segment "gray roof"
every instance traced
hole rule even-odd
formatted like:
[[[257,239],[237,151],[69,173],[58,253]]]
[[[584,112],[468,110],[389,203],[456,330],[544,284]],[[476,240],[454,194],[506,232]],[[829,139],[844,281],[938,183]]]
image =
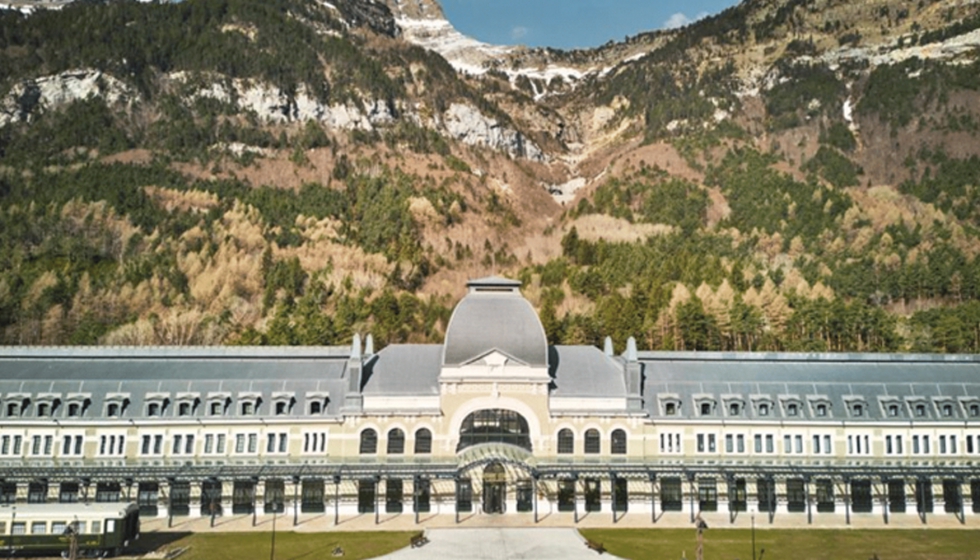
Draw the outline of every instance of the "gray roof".
[[[329,398],[326,415],[337,416],[345,393],[344,375],[350,350],[346,347],[266,348],[220,347],[192,348],[134,348],[78,347],[74,348],[0,348],[0,396],[4,401],[30,399],[32,406],[47,399],[57,398],[63,404],[54,416],[64,418],[67,402],[88,400],[86,419],[105,415],[105,404],[115,398],[128,401],[124,416],[128,418],[147,418],[147,404],[156,399],[170,401],[162,416],[174,416],[178,401],[184,399],[198,403],[194,416],[204,415],[208,398],[233,401],[222,416],[236,416],[241,413],[240,400],[251,398],[262,399],[255,416],[270,416],[274,415],[272,403],[279,399],[292,403],[290,416],[302,416],[307,409],[307,400]]]
[[[548,346],[543,326],[531,304],[521,296],[517,288],[519,283],[501,280],[495,283],[470,283],[471,291],[455,308],[447,329],[443,359],[445,365],[461,365],[479,358],[495,350],[530,366],[547,366]]]
[[[626,397],[626,392],[623,363],[618,359],[607,356],[597,348],[589,346],[552,346],[551,361],[555,387],[552,397],[593,397],[597,398]]]
[[[391,345],[379,352],[375,359],[371,360],[365,367],[365,382],[362,391],[366,395],[406,396],[411,395],[439,395],[438,381],[441,365],[442,345]]]
[[[980,404],[980,356],[961,356],[852,354],[648,353],[638,354],[644,369],[644,402],[651,417],[665,417],[665,403],[673,401],[680,406],[675,417],[701,417],[701,404],[710,404],[712,417],[734,419],[826,420],[856,422],[910,420],[962,420],[970,415],[970,404]],[[759,405],[769,403],[767,414],[761,414]],[[732,417],[730,404],[736,404],[739,412]],[[791,414],[792,403],[797,403],[795,415]],[[822,416],[820,405],[826,405]]]

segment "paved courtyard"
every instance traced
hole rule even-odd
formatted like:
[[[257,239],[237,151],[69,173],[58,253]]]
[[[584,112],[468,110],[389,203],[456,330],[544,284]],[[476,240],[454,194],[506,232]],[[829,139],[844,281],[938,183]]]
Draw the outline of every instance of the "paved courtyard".
[[[426,534],[431,542],[419,548],[406,548],[381,557],[377,560],[522,560],[594,560],[600,557],[598,553],[587,548],[583,539],[575,529],[567,528],[461,528],[457,529],[431,529]],[[602,558],[616,559],[612,555],[604,554]]]

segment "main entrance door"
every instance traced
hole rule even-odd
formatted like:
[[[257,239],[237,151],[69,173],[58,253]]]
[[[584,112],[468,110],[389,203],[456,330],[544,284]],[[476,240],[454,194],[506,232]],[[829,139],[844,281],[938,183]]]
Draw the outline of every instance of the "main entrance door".
[[[506,495],[506,476],[504,466],[500,463],[495,462],[490,464],[484,469],[483,476],[483,512],[491,514],[500,514],[504,513],[504,506]]]

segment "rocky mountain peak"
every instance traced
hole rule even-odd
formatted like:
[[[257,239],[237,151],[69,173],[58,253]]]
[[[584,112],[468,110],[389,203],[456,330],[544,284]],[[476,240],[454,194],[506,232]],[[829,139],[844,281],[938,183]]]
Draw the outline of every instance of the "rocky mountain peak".
[[[396,18],[403,19],[432,20],[445,20],[446,18],[439,3],[434,0],[387,0],[387,5]]]

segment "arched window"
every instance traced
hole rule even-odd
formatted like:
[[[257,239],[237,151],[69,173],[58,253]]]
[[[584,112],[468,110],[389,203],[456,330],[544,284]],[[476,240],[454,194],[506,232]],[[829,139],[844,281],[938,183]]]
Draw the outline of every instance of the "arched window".
[[[598,430],[594,429],[590,429],[585,432],[584,438],[584,450],[586,454],[596,454],[600,453],[600,435]]]
[[[491,442],[498,442],[514,445],[530,451],[532,450],[527,421],[519,414],[513,411],[501,409],[488,409],[474,412],[465,418],[460,429],[460,439],[457,448],[457,452],[474,445]]]
[[[611,454],[627,454],[627,439],[625,431],[621,429],[615,429],[611,435]]]
[[[400,428],[393,428],[388,432],[387,439],[387,446],[386,450],[387,454],[404,454],[405,438],[405,434]]]
[[[377,438],[378,440],[377,432],[373,429],[368,428],[361,432],[360,437],[360,446],[359,450],[360,454],[375,454],[377,451]]]
[[[432,436],[431,431],[426,428],[420,428],[415,433],[414,454],[430,454],[432,450]]]
[[[574,453],[574,433],[569,428],[564,428],[558,432],[557,451],[560,454],[570,454]]]

